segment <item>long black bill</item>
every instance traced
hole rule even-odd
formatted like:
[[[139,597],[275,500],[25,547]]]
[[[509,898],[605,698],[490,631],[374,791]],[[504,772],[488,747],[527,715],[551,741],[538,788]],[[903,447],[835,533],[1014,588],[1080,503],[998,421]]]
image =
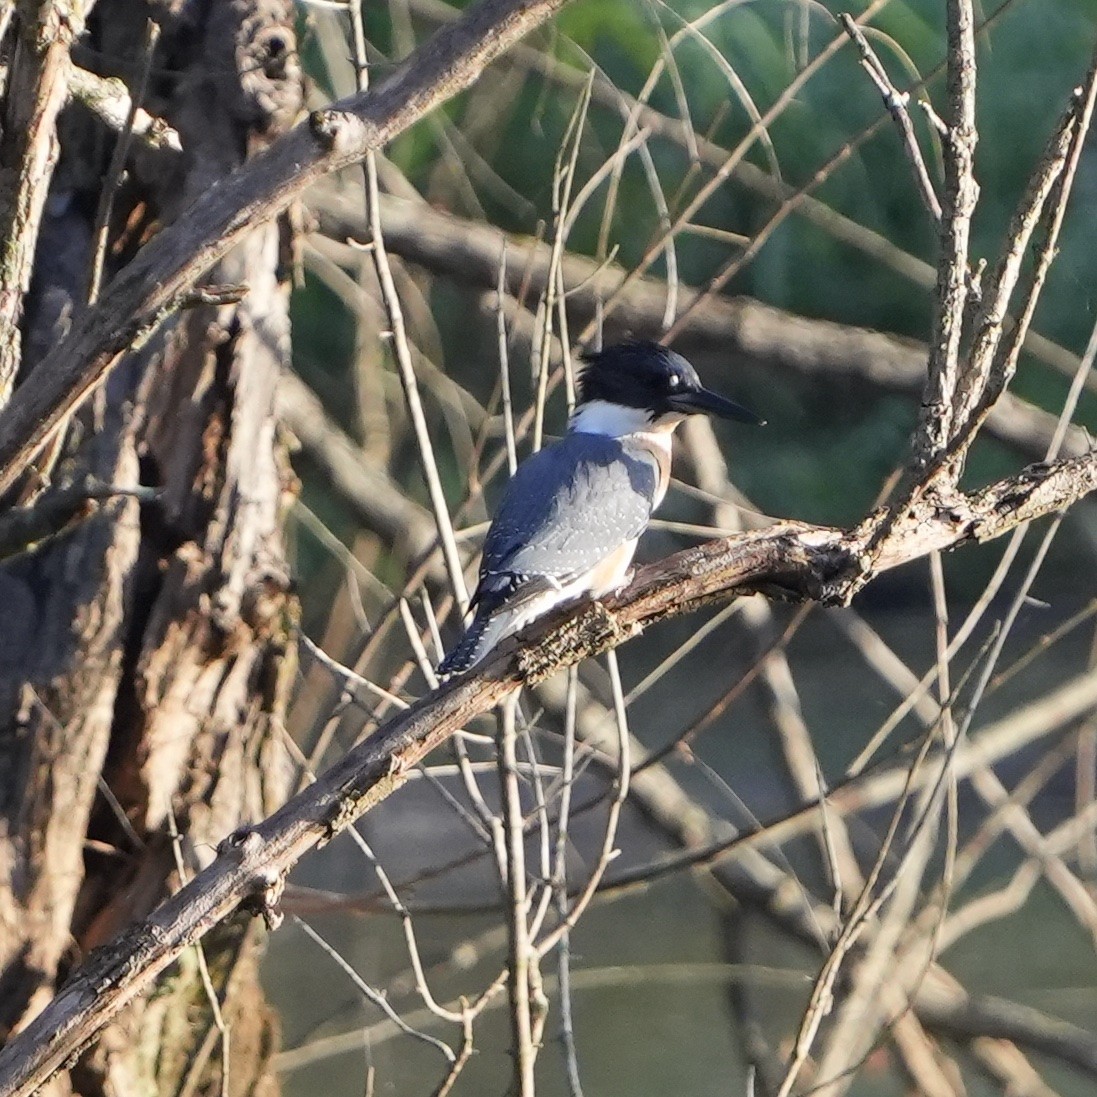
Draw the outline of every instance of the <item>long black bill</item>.
[[[722,418],[740,421],[763,426],[766,421],[749,410],[717,393],[702,388],[676,394],[670,398],[669,402],[672,409],[685,414],[693,414],[702,413],[715,415]]]

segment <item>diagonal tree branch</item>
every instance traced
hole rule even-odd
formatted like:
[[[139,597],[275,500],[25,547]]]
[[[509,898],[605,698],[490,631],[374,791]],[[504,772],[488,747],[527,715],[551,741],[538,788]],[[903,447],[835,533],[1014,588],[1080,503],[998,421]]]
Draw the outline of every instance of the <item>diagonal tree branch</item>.
[[[405,782],[419,761],[461,727],[527,682],[536,682],[563,667],[634,637],[647,625],[737,595],[758,592],[793,600],[844,601],[864,583],[865,573],[899,566],[932,550],[997,537],[1022,522],[1064,509],[1097,488],[1097,452],[1047,465],[1032,465],[1016,476],[952,501],[946,509],[907,512],[875,559],[868,554],[874,518],[851,531],[786,522],[768,529],[702,544],[641,571],[627,589],[606,601],[572,608],[508,642],[477,671],[444,684],[400,714],[261,824],[234,834],[220,845],[217,860],[147,918],[91,957],[43,1012],[0,1051],[0,1097],[32,1094],[187,947],[242,905],[274,918],[284,875],[309,849],[333,837]]]
[[[153,239],[113,281],[96,307],[77,319],[68,335],[34,371],[34,382],[17,389],[0,420],[0,493],[7,490],[65,414],[89,393],[133,341],[155,329],[213,263],[223,257],[251,228],[278,215],[311,184],[324,175],[357,162],[473,82],[486,66],[561,7],[566,0],[480,0],[455,22],[441,29],[400,65],[376,90],[352,96],[318,112],[204,195],[174,223]]]
[[[183,152],[179,132],[162,118],[153,116],[141,106],[134,108],[129,90],[123,81],[116,77],[104,77],[72,64],[70,68],[68,90],[71,99],[80,102],[114,133],[122,132],[131,113],[133,114],[132,135],[150,149],[171,153]]]

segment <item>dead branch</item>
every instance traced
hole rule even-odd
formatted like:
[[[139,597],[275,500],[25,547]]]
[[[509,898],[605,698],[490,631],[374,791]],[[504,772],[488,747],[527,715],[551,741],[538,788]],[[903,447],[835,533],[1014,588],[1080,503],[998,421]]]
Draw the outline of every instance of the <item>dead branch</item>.
[[[838,17],[841,24],[857,47],[863,67],[881,95],[885,106],[899,129],[905,154],[911,165],[922,201],[935,222],[941,221],[941,206],[920,149],[908,109],[909,93],[900,92],[891,81],[885,68],[855,20],[847,13],[841,13]]]
[[[163,119],[152,115],[141,106],[135,107],[125,82],[116,77],[104,77],[74,65],[69,70],[68,90],[70,98],[82,104],[113,132],[122,132],[132,112],[133,119],[131,133],[149,149],[182,152],[180,134]]]
[[[100,504],[117,498],[137,498],[147,502],[155,499],[157,492],[153,489],[115,486],[98,482],[92,477],[81,482],[67,485],[40,498],[35,506],[13,508],[0,515],[0,561],[40,547],[44,541],[59,536],[97,512]]]

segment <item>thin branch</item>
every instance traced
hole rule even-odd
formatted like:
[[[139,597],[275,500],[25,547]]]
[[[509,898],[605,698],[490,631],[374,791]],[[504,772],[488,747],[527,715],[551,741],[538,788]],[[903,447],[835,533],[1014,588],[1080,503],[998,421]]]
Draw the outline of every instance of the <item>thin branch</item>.
[[[435,1091],[432,1097],[447,1097],[461,1072],[471,1056],[474,1049],[473,1040],[473,1015],[471,1009],[463,1008],[463,1037],[461,1049],[447,1074]]]
[[[543,424],[549,373],[549,351],[559,275],[559,265],[565,250],[569,227],[571,194],[574,183],[578,158],[584,135],[593,77],[593,71],[572,115],[557,154],[553,177],[553,232],[548,271],[538,315],[543,317],[543,323],[537,326],[533,360],[535,372],[536,390],[532,445],[534,453],[541,448],[543,439]],[[562,344],[566,358],[570,353],[570,346],[565,339]]]
[[[128,112],[114,146],[99,198],[92,233],[92,257],[86,294],[87,305],[94,305],[100,294],[110,226],[116,191],[121,182],[133,137],[137,116],[145,97],[154,56],[161,32],[160,25],[151,18],[146,21],[146,26],[133,97],[130,99]]]
[[[567,672],[567,689],[565,701],[563,759],[560,800],[557,817],[557,836],[552,881],[555,892],[557,913],[561,920],[566,919],[568,903],[567,864],[571,802],[574,783],[574,770],[577,716],[578,672],[575,666]],[[563,1050],[570,1097],[583,1097],[575,1043],[571,978],[570,933],[566,932],[560,938],[557,949],[557,960],[560,1002],[561,1043]]]
[[[857,46],[861,59],[861,64],[882,96],[885,106],[899,130],[904,152],[914,172],[919,195],[934,221],[939,222],[942,215],[941,206],[920,149],[908,109],[909,93],[900,92],[891,81],[884,66],[854,19],[847,13],[840,13],[838,18],[846,32]]]
[[[617,736],[618,773],[608,812],[599,858],[586,884],[559,925],[537,943],[537,953],[542,956],[555,947],[574,927],[594,896],[610,863],[618,854],[615,846],[621,811],[627,799],[631,774],[630,751],[631,739],[628,726],[619,671],[615,652],[611,647],[606,653],[612,688]]]
[[[422,404],[406,330],[401,299],[395,285],[381,226],[377,164],[375,152],[371,150],[366,153],[364,162],[365,206],[370,235],[369,248],[389,325],[389,335],[413,431],[449,578],[459,608],[462,612],[469,601],[461,561]],[[351,20],[358,92],[363,95],[368,89],[368,71],[360,0],[356,0],[349,8]]]
[[[227,1097],[230,1092],[230,1047],[231,1033],[222,1013],[221,1004],[211,976],[204,948],[200,942],[195,942],[195,952],[200,978],[214,1023],[214,1028],[220,1038],[222,1061],[220,1084],[222,1097]],[[185,866],[182,847],[182,837],[179,830],[174,809],[169,800],[167,808],[167,823],[177,875],[181,885],[186,884],[189,875]]]
[[[358,973],[352,965],[324,937],[305,921],[295,915],[293,920],[297,926],[335,962],[340,969],[351,981],[365,999],[373,1004],[403,1033],[424,1042],[438,1050],[451,1065],[457,1061],[457,1057],[449,1046],[437,1038],[416,1029],[406,1022],[393,1008],[384,994],[371,987]]]
[[[970,286],[969,247],[971,220],[979,196],[974,176],[974,153],[977,140],[975,117],[975,82],[976,76],[974,18],[971,0],[947,0],[948,51],[947,55],[948,135],[943,138],[944,188],[939,257],[927,383],[911,461],[915,478],[941,455],[952,435],[955,395],[959,379],[961,342]]]
[[[524,823],[518,778],[516,715],[520,694],[514,693],[501,707],[497,763],[502,794],[506,857],[506,885],[509,957],[508,966],[508,989],[514,1065],[514,1091],[517,1097],[535,1097],[534,1071],[537,1049],[533,1034],[532,969],[539,961],[529,936],[530,899],[526,884]]]
[[[143,107],[133,105],[129,91],[124,82],[116,77],[104,77],[74,65],[70,68],[68,88],[70,97],[86,107],[111,130],[121,133],[129,122],[131,133],[149,149],[182,152],[181,140],[178,132],[163,119],[149,114]]]
[[[508,475],[513,476],[518,464],[513,407],[511,392],[509,352],[505,308],[505,292],[507,268],[507,240],[504,236],[499,258],[499,271],[494,306],[497,324],[497,333],[502,409],[507,459]]]
[[[144,503],[153,503],[158,497],[158,491],[150,488],[113,486],[91,478],[53,489],[38,499],[34,505],[14,507],[0,515],[0,561],[38,548],[45,542],[60,536],[97,513],[101,505],[120,498],[135,498]]]

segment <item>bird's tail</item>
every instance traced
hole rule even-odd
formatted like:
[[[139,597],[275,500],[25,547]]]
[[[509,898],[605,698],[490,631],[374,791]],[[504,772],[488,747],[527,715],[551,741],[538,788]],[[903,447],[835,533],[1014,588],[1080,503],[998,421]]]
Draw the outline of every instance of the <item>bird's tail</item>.
[[[439,677],[451,676],[468,670],[483,659],[513,628],[515,614],[480,602],[474,616],[461,640],[445,657],[437,668]]]
[[[477,611],[460,641],[444,658],[437,668],[439,677],[446,677],[466,671],[482,658],[490,645],[484,642],[493,615],[481,608]]]

